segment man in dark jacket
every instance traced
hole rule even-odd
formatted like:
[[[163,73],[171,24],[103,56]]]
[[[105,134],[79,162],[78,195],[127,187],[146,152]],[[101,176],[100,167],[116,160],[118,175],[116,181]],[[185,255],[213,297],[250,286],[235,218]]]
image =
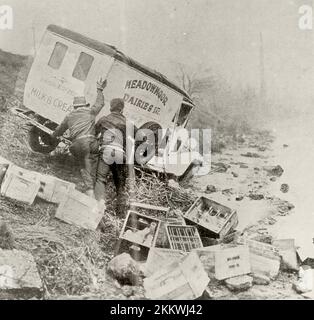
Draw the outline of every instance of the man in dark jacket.
[[[71,140],[70,153],[80,161],[81,175],[84,183],[87,189],[86,194],[92,197],[95,197],[94,193],[94,189],[96,177],[96,172],[98,160],[99,146],[95,133],[95,119],[97,115],[104,106],[104,100],[103,91],[106,86],[107,82],[101,79],[97,83],[97,96],[95,104],[91,107],[86,102],[85,97],[75,97],[73,103],[74,110],[68,114],[60,125],[56,129],[52,135],[54,138],[61,137],[66,130],[69,130],[70,134],[69,140]]]
[[[117,213],[122,216],[125,212],[127,205],[128,196],[132,190],[128,190],[128,188],[132,188],[132,183],[134,183],[134,167],[132,163],[128,163],[126,158],[127,140],[135,137],[130,135],[130,127],[134,135],[136,128],[131,122],[127,121],[123,114],[124,104],[124,100],[119,98],[111,100],[110,105],[110,114],[101,118],[97,123],[96,128],[96,134],[100,134],[100,148],[101,152],[96,173],[95,196],[97,200],[102,200],[105,196],[105,183],[108,172],[111,171],[116,189],[117,197]]]

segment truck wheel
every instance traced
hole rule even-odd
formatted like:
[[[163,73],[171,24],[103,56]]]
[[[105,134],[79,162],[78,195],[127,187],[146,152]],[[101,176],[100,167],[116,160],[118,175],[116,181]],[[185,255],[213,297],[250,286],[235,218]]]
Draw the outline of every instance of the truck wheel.
[[[145,151],[142,156],[141,159],[135,159],[141,161],[137,161],[138,164],[143,165],[150,161],[154,156],[158,154],[158,143],[159,141],[158,130],[162,129],[160,125],[158,123],[152,122],[147,122],[139,128],[139,130],[143,129],[150,130],[154,133],[154,137],[145,134],[144,132],[138,136],[137,136],[139,141],[136,142],[136,151],[138,146],[144,142],[150,146]]]
[[[28,136],[29,145],[32,150],[36,152],[44,153],[45,154],[49,153],[55,149],[59,143],[58,139],[53,139],[50,135],[36,127],[37,126],[32,126],[29,131]]]

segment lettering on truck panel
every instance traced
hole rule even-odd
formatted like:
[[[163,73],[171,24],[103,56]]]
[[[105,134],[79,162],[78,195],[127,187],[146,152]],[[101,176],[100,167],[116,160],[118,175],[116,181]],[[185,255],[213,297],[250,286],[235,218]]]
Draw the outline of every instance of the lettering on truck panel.
[[[59,98],[56,98],[46,94],[47,93],[42,92],[38,89],[36,88],[32,88],[31,91],[31,96],[33,96],[37,98],[39,100],[45,103],[63,111],[66,112],[66,113],[71,111],[73,107]]]

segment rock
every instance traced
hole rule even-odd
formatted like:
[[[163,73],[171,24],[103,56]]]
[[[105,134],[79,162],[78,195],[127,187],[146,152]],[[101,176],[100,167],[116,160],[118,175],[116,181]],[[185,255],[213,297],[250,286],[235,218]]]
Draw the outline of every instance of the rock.
[[[258,151],[263,152],[267,150],[267,148],[263,146],[260,146],[258,149]]]
[[[12,232],[8,226],[5,222],[0,222],[0,249],[4,249],[11,250],[14,248],[15,242],[14,237]]]
[[[222,194],[226,196],[230,196],[234,194],[235,192],[236,191],[232,188],[228,188],[230,189],[226,189],[222,190]]]
[[[242,201],[244,198],[244,196],[240,195],[242,196],[238,196],[234,199],[237,201]]]
[[[29,252],[16,250],[0,250],[0,296],[5,295],[12,295],[12,298],[17,299],[15,298],[29,299],[33,297],[41,298],[43,295],[43,288],[41,279],[38,272],[36,264],[33,257]]]
[[[261,158],[261,156],[259,154],[250,152],[248,152],[244,154],[242,154],[240,155],[244,157],[257,158]]]
[[[289,190],[289,185],[287,184],[282,184],[280,188],[280,191],[284,193],[287,193]]]
[[[226,165],[225,163],[221,162],[215,163],[217,162],[212,162],[212,170],[216,172],[223,173],[225,173],[230,167],[230,165]]]
[[[254,273],[253,276],[253,284],[260,285],[269,285],[271,280],[270,279],[270,278],[265,275],[261,274]]]
[[[130,255],[126,253],[123,253],[115,257],[109,262],[107,270],[109,274],[110,274],[119,281],[124,284],[128,284],[135,285],[139,284],[141,281],[141,277],[140,279],[141,272],[139,267],[135,260],[134,261]]]
[[[251,288],[252,287],[253,279],[251,276],[243,275],[244,276],[239,276],[227,279],[226,281],[225,279],[225,283],[228,289],[232,291],[245,291]]]
[[[129,297],[133,295],[134,291],[132,286],[126,285],[122,287],[122,292],[124,296]]]
[[[250,167],[249,166],[245,164],[240,164],[240,168],[246,169]]]
[[[260,200],[264,199],[264,195],[260,194],[258,194],[250,193],[248,197],[252,200]]]
[[[212,193],[217,192],[217,188],[213,185],[208,185],[206,188],[205,193],[208,194]]]
[[[238,174],[234,172],[232,172],[233,177],[237,178],[238,176]]]
[[[287,144],[283,144],[283,147],[286,148],[289,146]]]
[[[280,177],[283,173],[284,172],[283,168],[279,165],[275,166],[264,166],[263,168],[268,174],[273,176]]]
[[[270,181],[274,182],[278,179],[276,177],[272,177],[271,176]]]

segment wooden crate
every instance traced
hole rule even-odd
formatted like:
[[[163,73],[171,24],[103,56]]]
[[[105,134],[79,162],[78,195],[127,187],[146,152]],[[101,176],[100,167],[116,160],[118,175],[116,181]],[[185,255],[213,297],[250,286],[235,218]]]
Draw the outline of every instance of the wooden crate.
[[[122,229],[120,235],[120,239],[127,240],[131,242],[136,243],[149,248],[155,246],[157,236],[160,226],[160,220],[140,214],[137,212],[129,210]]]
[[[66,194],[65,194],[58,207],[55,217],[66,222],[86,229],[95,230],[99,224],[103,216],[105,205],[90,197],[76,190],[71,190]]]
[[[38,178],[38,174],[18,167],[14,165],[10,165],[6,172],[5,176],[1,185],[1,195],[13,199],[26,203],[31,205],[34,201],[39,190],[40,184]]]
[[[146,277],[150,276],[156,272],[157,271],[161,269],[166,265],[181,260],[188,254],[184,252],[179,250],[166,249],[162,248],[151,248],[149,252],[145,268],[145,275]]]
[[[195,252],[191,252],[186,258],[179,262],[177,261],[167,265],[163,268],[155,273],[150,277],[144,279],[144,285],[146,297],[151,299],[176,300],[182,300],[184,299],[189,300],[199,298],[206,288],[210,280],[204,270],[202,265]]]
[[[238,223],[238,219],[236,211],[231,209],[216,202],[206,197],[201,196],[197,199],[190,208],[185,214],[184,216],[187,221],[188,222],[193,225],[197,225],[200,230],[201,234],[207,234],[213,237],[222,239],[227,233],[236,227]]]
[[[238,276],[247,274],[251,272],[250,255],[248,246],[241,245],[237,246],[215,251],[215,278],[218,280],[222,280]]]
[[[46,175],[41,175],[39,178],[41,187],[40,188],[37,196],[42,199],[49,202],[54,203],[59,203],[63,200],[64,196],[64,194],[66,194],[70,191],[75,189],[75,184],[57,178],[52,176]]]
[[[141,214],[135,211],[129,210],[126,218],[124,222],[116,248],[115,252],[118,254],[125,252],[129,253],[135,260],[139,261],[143,261],[147,259],[148,253],[150,248],[155,246],[156,241],[160,226],[160,220]]]
[[[223,249],[223,247],[220,243],[219,245],[215,245],[201,248],[194,249],[193,251],[197,254],[204,268],[204,269],[209,276],[210,277],[215,277],[215,252]]]
[[[212,246],[192,250],[196,252],[199,258],[203,265],[204,269],[210,277],[214,277],[218,280],[222,280],[233,277],[250,273],[251,270],[250,263],[249,247],[242,245],[237,246],[229,244],[220,244]]]
[[[248,239],[244,239],[244,244],[248,245],[250,254],[251,272],[259,274],[264,274],[272,279],[278,275],[280,267],[280,260],[281,260],[278,248],[274,246],[264,243]]]
[[[166,229],[168,238],[170,244],[170,248],[176,250],[180,250],[185,252],[189,252],[196,248],[200,248],[204,246],[203,245],[199,234],[197,228],[192,226],[170,225],[166,225]]]
[[[295,240],[293,239],[278,239],[280,240],[275,240],[271,243],[279,250],[279,253],[282,259],[282,264],[281,266],[282,270],[289,270],[298,271],[299,269],[299,265],[298,263],[296,249],[295,244]]]

